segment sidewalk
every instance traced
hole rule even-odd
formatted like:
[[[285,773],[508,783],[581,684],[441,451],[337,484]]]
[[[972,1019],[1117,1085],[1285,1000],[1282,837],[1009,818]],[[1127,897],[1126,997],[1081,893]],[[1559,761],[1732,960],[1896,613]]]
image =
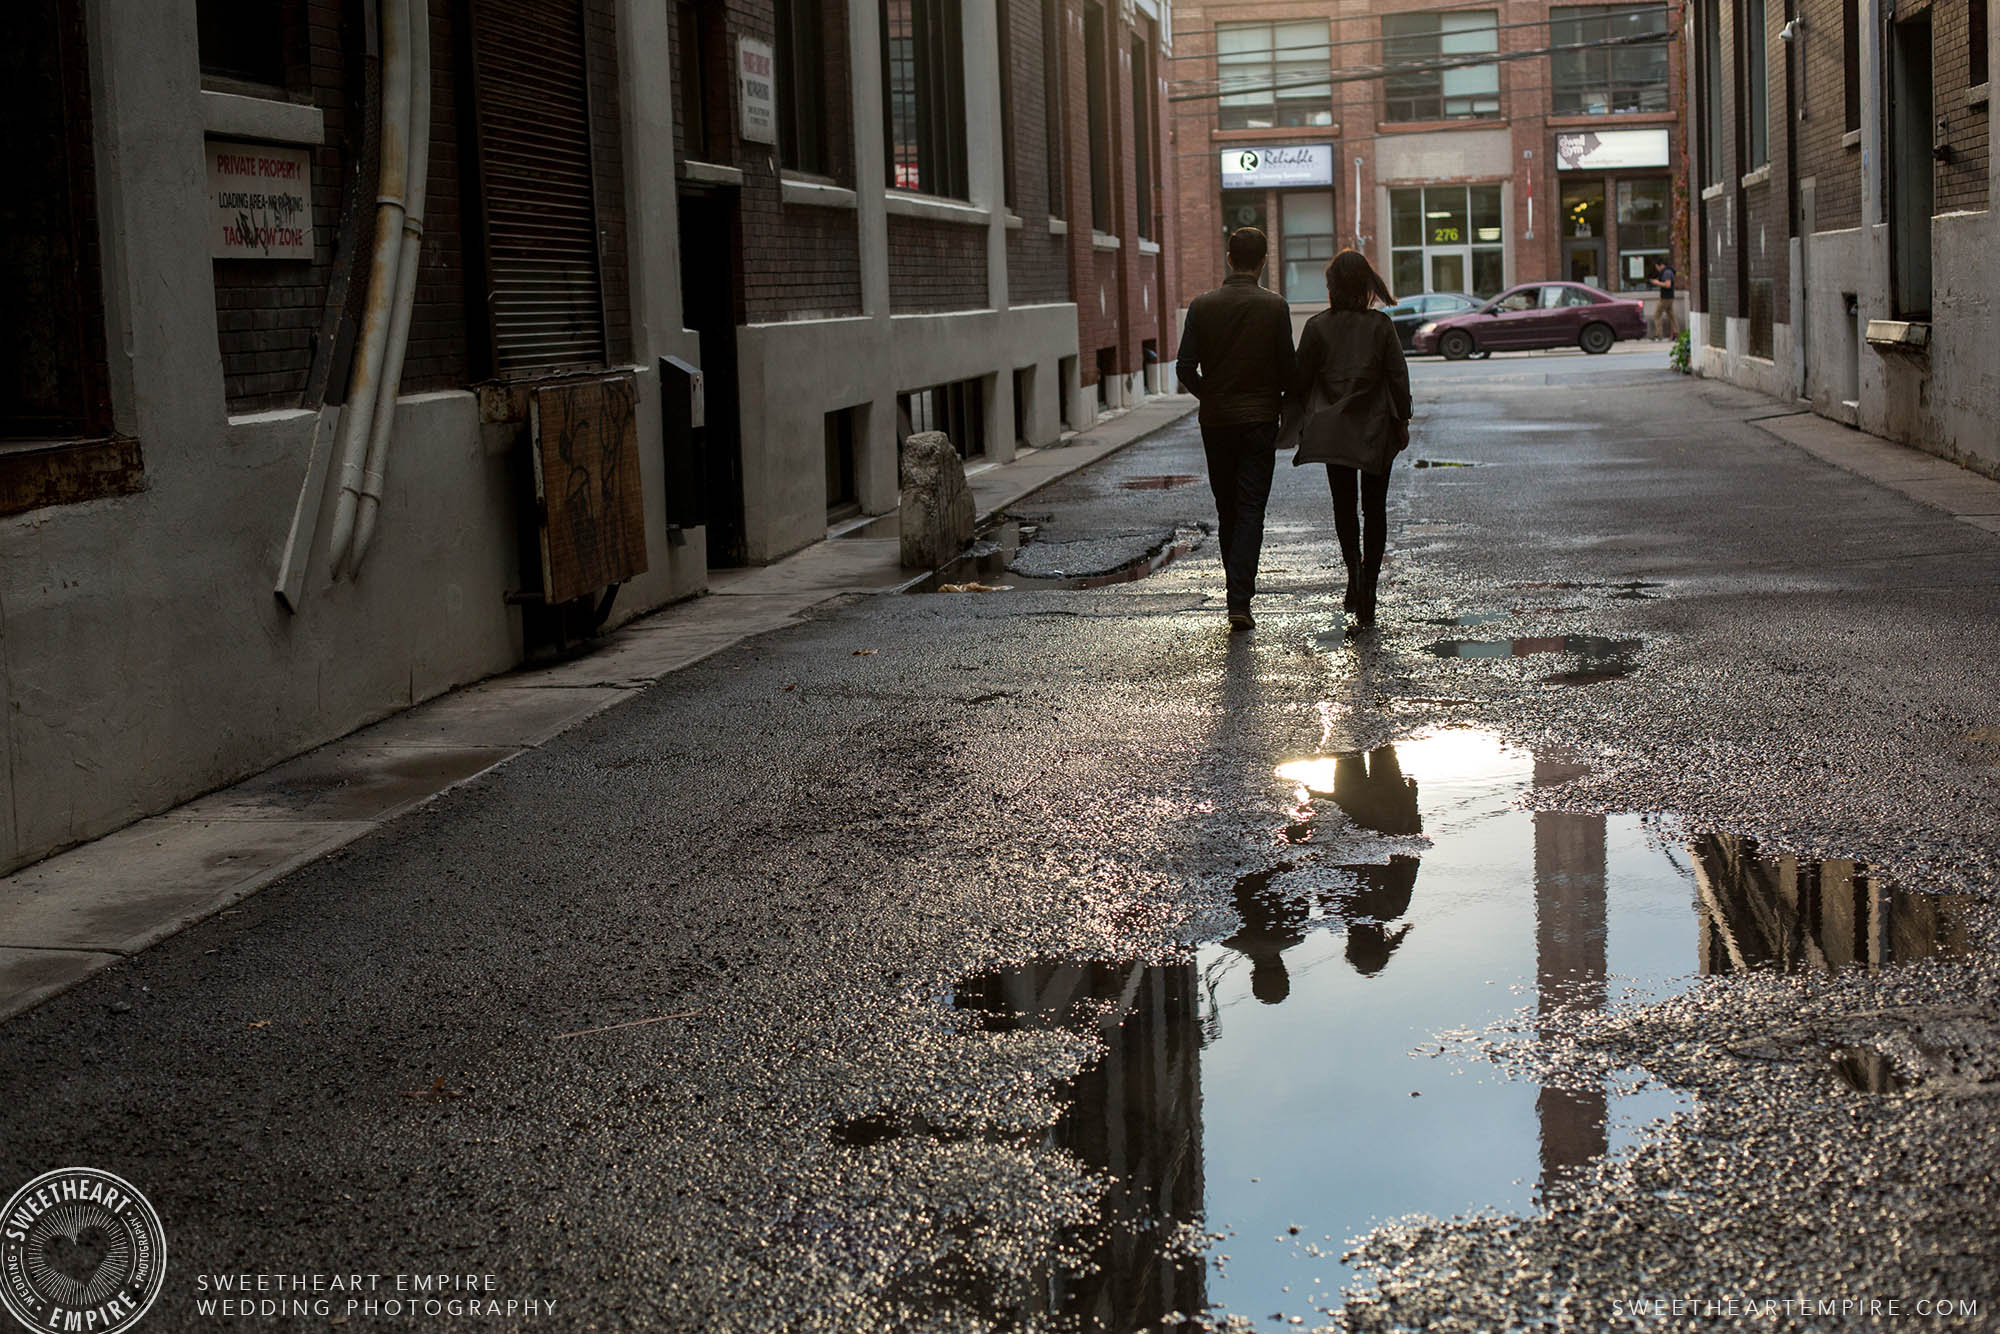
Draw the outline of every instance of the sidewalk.
[[[767,567],[716,573],[708,595],[662,609],[607,634],[593,652],[557,665],[516,671],[439,697],[236,784],[0,879],[0,1019],[17,1014],[241,899],[443,792],[553,737],[670,674],[750,637],[784,626],[819,604],[847,593],[892,591],[918,576],[899,567],[899,538],[864,522],[853,536],[825,540]],[[1195,407],[1188,396],[1152,399],[1068,440],[968,474],[981,523],[1034,492],[1184,417]]]
[[[1803,409],[1748,418],[1749,423],[1769,434],[1823,460],[1955,517],[1961,522],[1989,533],[2000,533],[2000,482],[1935,456],[1856,430]]]

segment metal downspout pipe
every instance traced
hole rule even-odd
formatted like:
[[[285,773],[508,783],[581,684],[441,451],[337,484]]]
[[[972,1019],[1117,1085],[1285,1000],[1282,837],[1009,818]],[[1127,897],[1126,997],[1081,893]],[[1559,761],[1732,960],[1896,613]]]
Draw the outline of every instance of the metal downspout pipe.
[[[429,0],[409,0],[409,60],[411,68],[411,103],[408,131],[409,145],[406,198],[402,227],[402,244],[384,364],[372,415],[348,566],[350,578],[360,570],[376,528],[420,269],[426,199],[432,103],[432,81]]]
[[[337,577],[351,549],[377,399],[381,391],[395,294],[400,278],[408,168],[411,101],[410,0],[380,0],[383,99],[376,227],[366,300],[337,447],[338,495],[328,550],[330,572]]]

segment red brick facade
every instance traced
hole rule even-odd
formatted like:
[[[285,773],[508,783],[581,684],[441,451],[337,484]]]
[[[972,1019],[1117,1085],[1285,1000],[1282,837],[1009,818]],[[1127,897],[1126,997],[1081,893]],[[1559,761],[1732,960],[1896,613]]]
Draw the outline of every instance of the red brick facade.
[[[1560,216],[1564,187],[1602,187],[1609,234],[1591,238],[1603,243],[1598,285],[1640,293],[1623,267],[1615,214],[1619,184],[1629,180],[1667,189],[1670,204],[1685,189],[1686,166],[1682,150],[1682,52],[1677,30],[1668,34],[1664,110],[1557,116],[1553,113],[1551,56],[1530,54],[1552,46],[1550,22],[1576,6],[1542,0],[1398,0],[1374,8],[1328,3],[1302,5],[1276,0],[1204,0],[1176,7],[1173,133],[1180,159],[1179,192],[1184,301],[1224,277],[1221,151],[1264,146],[1332,145],[1332,184],[1308,189],[1332,192],[1332,247],[1359,246],[1394,285],[1390,218],[1384,215],[1384,191],[1432,186],[1503,186],[1504,283],[1571,277]],[[1331,84],[1331,124],[1259,129],[1222,129],[1214,92],[1217,23],[1294,23],[1323,20],[1328,26],[1330,75],[1348,80]],[[1523,53],[1516,59],[1496,61],[1498,115],[1429,121],[1391,118],[1380,67],[1385,16],[1492,11],[1498,54]],[[1612,130],[1666,131],[1667,161],[1626,168],[1558,170],[1556,137]],[[1266,284],[1281,286],[1287,200],[1296,190],[1261,190],[1261,211],[1274,246]],[[1322,304],[1323,296],[1305,294],[1302,280],[1294,304]],[[1683,237],[1675,237],[1673,252],[1684,258]]]

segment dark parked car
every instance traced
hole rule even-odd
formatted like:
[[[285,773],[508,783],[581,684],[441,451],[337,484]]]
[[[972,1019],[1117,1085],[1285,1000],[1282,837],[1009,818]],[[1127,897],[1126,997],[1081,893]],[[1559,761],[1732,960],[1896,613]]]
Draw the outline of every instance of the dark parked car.
[[[1415,332],[1422,324],[1451,315],[1473,310],[1484,304],[1483,299],[1461,292],[1427,292],[1403,298],[1384,310],[1396,326],[1403,348],[1411,351]]]
[[[1417,353],[1438,352],[1451,361],[1492,351],[1578,346],[1590,354],[1606,353],[1619,338],[1640,339],[1646,335],[1643,302],[1619,298],[1580,283],[1544,282],[1516,286],[1476,310],[1427,322],[1417,329],[1412,346]]]

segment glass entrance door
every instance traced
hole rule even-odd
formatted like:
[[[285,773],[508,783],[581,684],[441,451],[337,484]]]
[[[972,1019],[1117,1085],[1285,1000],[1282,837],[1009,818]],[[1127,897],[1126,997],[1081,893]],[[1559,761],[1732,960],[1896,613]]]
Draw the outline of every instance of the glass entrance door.
[[[1601,288],[1605,285],[1606,192],[1604,181],[1564,182],[1561,198],[1562,245],[1564,276],[1567,280]]]

